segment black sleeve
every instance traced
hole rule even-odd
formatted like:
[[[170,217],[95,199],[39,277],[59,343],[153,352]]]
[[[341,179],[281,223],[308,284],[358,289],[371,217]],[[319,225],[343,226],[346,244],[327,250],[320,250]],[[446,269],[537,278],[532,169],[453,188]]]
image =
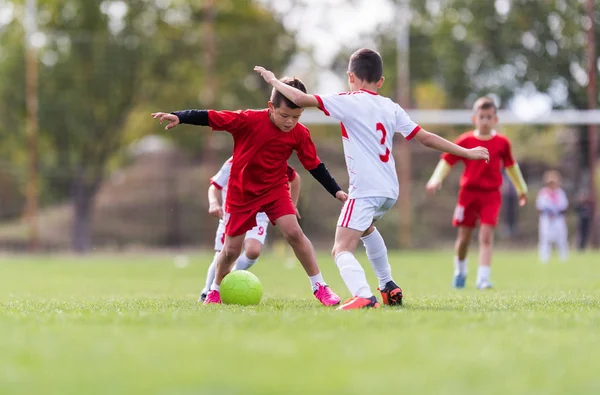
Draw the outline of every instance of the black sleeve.
[[[171,112],[178,117],[181,124],[188,124],[204,126],[209,126],[209,119],[207,110],[198,110],[190,109],[192,110],[187,110]]]
[[[335,197],[336,193],[342,189],[337,183],[323,163],[321,163],[314,169],[309,171],[312,176],[332,195]]]

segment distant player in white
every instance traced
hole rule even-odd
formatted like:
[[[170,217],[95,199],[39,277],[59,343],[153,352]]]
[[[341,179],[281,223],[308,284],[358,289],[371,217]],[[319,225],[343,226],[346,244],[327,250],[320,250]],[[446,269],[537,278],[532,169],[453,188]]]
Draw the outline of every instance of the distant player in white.
[[[424,130],[413,122],[401,107],[388,98],[378,95],[377,91],[383,84],[383,61],[378,53],[368,49],[360,49],[350,57],[348,73],[350,92],[332,95],[309,95],[279,82],[273,73],[258,66],[254,68],[265,80],[300,107],[319,107],[325,114],[341,121],[343,144],[350,181],[349,197],[340,214],[332,254],[342,277],[353,297],[338,308],[344,310],[380,306],[368,285],[364,270],[353,254],[358,243],[362,239],[369,260],[377,277],[384,304],[397,305],[402,304],[402,289],[393,281],[384,240],[373,224],[393,206],[398,196],[399,188],[392,150],[393,134],[400,133],[407,139],[414,138],[426,146],[474,160],[487,160],[489,156],[487,149],[480,147],[468,150]]]
[[[542,263],[547,263],[550,258],[552,244],[556,245],[559,251],[561,260],[566,260],[568,256],[568,230],[564,214],[568,207],[568,200],[565,192],[560,186],[561,177],[557,171],[547,171],[543,178],[545,187],[541,189],[537,196],[536,205],[539,212],[539,258]]]
[[[222,166],[220,170],[210,179],[211,184],[208,190],[209,214],[219,218],[219,224],[216,233],[214,249],[215,253],[213,260],[207,271],[207,276],[205,286],[200,295],[200,301],[204,301],[212,284],[215,277],[216,260],[224,245],[225,233],[225,229],[229,215],[225,210],[226,202],[227,186],[234,157],[230,157]],[[247,270],[256,263],[261,253],[266,237],[269,220],[265,213],[258,213],[256,217],[257,225],[246,233],[244,244],[244,250],[237,260],[233,270]],[[295,207],[299,197],[301,181],[299,176],[292,167],[288,165],[288,177],[290,185],[290,193]],[[221,203],[219,203],[219,194],[221,197]]]

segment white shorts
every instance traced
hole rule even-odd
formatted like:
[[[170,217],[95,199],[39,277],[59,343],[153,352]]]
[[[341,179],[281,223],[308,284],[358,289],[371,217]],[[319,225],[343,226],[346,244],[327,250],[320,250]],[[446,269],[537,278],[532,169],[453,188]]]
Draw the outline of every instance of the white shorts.
[[[349,199],[344,204],[336,226],[348,228],[360,231],[365,231],[372,225],[373,221],[380,219],[384,214],[388,212],[395,203],[396,199],[381,197],[367,197],[363,198]]]
[[[257,240],[264,245],[266,237],[269,220],[266,214],[261,212],[257,214],[256,219],[257,225],[247,232],[245,236],[245,240],[249,239],[253,239]],[[220,251],[223,249],[225,238],[225,229],[229,215],[228,213],[224,213],[223,218],[219,220],[219,223],[216,234],[214,247],[215,251]]]

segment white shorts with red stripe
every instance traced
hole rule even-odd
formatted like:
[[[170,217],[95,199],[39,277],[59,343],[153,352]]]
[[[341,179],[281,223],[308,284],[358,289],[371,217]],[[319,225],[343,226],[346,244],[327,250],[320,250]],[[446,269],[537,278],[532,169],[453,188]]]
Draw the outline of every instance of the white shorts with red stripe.
[[[348,199],[343,206],[337,225],[339,227],[343,227],[361,231],[367,230],[372,224],[376,220],[380,219],[384,214],[388,212],[395,203],[396,199],[381,197],[367,197],[363,198]]]
[[[251,231],[246,232],[245,240],[249,239],[253,239],[257,240],[264,245],[266,237],[269,220],[266,214],[261,212],[257,214],[256,219],[257,225],[250,230]],[[217,230],[215,240],[215,245],[214,247],[215,251],[220,251],[223,249],[225,238],[225,229],[229,215],[228,213],[224,213],[223,218],[219,220],[219,224]]]

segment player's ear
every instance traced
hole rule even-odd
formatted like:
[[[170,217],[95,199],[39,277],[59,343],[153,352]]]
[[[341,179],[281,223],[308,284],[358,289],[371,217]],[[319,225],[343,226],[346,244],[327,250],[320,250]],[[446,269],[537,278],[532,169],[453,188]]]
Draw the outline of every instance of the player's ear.
[[[472,123],[475,124],[476,122],[476,115],[474,115],[476,114],[472,115]]]
[[[355,76],[353,72],[349,71],[347,71],[348,79],[349,83],[353,84],[355,80]]]
[[[378,81],[376,85],[378,89],[382,86],[385,80],[385,77],[382,76],[379,81]]]
[[[272,101],[270,101],[269,100],[268,105],[269,110],[274,111],[274,109],[275,109]]]

